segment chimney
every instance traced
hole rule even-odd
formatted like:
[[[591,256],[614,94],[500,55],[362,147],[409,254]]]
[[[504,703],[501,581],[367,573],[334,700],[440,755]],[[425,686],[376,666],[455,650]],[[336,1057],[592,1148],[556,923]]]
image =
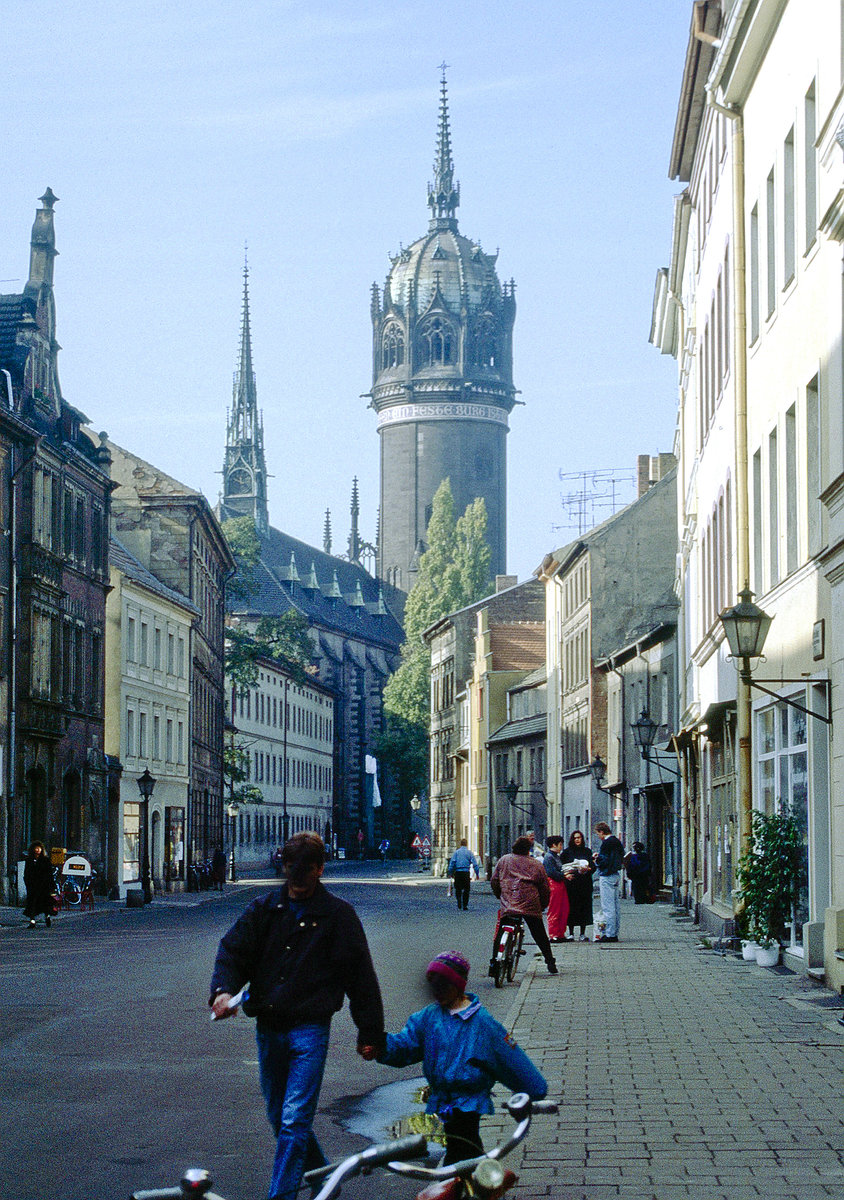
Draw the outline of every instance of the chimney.
[[[504,590],[517,585],[518,581],[518,576],[514,575],[496,575],[495,580],[495,590],[496,594]]]

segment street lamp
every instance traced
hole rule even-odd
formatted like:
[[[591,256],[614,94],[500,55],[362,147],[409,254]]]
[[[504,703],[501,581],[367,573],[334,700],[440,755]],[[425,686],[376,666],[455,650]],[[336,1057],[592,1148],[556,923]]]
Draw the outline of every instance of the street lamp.
[[[603,786],[603,781],[606,775],[606,764],[597,753],[595,757],[589,764],[588,769],[597,788],[602,791],[609,790]]]
[[[156,780],[151,774],[147,766],[144,772],[137,780],[139,790],[143,803],[143,845],[141,869],[142,879],[142,888],[145,904],[152,902],[152,887],[150,869],[149,844],[149,802],[152,796],[156,782]]]
[[[232,802],[226,805],[226,812],[230,819],[231,823],[230,829],[231,847],[230,874],[230,878],[231,882],[236,882],[236,867],[235,852],[236,830],[236,820],[238,812],[238,806]]]
[[[636,746],[640,750],[642,759],[648,763],[653,762],[660,771],[666,771],[680,779],[680,772],[662,761],[658,755],[652,758],[651,755],[658,730],[658,725],[652,718],[647,709],[643,708],[638,720],[631,723]]]
[[[740,603],[720,614],[720,619],[728,641],[732,658],[741,660],[741,672],[749,676],[750,672],[750,658],[761,658],[764,645],[772,620],[762,609],[752,602],[753,592],[746,586],[739,594]]]

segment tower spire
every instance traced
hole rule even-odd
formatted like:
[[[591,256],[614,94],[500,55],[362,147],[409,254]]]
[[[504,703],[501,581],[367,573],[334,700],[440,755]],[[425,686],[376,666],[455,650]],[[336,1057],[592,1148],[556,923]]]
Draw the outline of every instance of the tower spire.
[[[359,534],[359,501],[358,480],[355,476],[353,481],[350,510],[351,518],[351,525],[348,548],[349,562],[359,563],[362,546]]]
[[[454,183],[454,168],[451,147],[446,72],[448,65],[444,61],[440,66],[441,74],[440,103],[436,151],[434,166],[434,183],[428,185],[428,205],[431,211],[430,230],[447,229],[457,229],[455,212],[459,204],[459,184]]]
[[[257,404],[257,392],[252,357],[249,298],[249,272],[246,245],[244,253],[241,331],[238,367],[234,375],[232,408],[229,415],[223,476],[223,494],[220,513],[224,519],[247,515],[252,516],[259,534],[265,534],[269,528],[266,491],[267,475],[263,442],[263,427]]]

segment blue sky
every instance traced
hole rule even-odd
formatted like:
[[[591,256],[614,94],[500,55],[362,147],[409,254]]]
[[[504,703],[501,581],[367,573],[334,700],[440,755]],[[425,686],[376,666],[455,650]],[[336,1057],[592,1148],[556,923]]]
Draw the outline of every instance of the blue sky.
[[[371,387],[370,285],[385,279],[390,253],[424,235],[436,132],[440,62],[446,60],[461,232],[499,253],[499,276],[516,280],[515,383],[522,390],[509,435],[509,569],[524,578],[550,549],[570,539],[560,495],[578,488],[557,474],[611,468],[630,475],[637,454],[671,450],[676,409],[676,365],[647,344],[654,276],[669,254],[673,193],[666,171],[692,7],[681,0],[480,2],[289,0],[185,0],[180,4],[39,0],[4,12],[5,169],[0,175],[0,292],[20,291],[28,266],[28,237],[38,197],[49,184],[58,197],[55,285],[62,391],[101,431],[216,500],[239,336],[244,242],[248,242],[254,365],[265,426],[271,522],[296,536],[321,546],[325,508],[331,508],[335,552],[345,549],[352,476],[360,477],[362,534],[375,537],[379,452],[374,416],[360,395]]]

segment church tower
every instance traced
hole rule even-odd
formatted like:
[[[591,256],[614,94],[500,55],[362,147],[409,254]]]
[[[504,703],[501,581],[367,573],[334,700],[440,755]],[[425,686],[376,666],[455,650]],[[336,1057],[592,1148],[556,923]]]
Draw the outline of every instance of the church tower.
[[[443,69],[433,184],[428,185],[429,226],[427,234],[394,256],[383,290],[373,284],[371,303],[373,330],[373,383],[370,406],[376,411],[381,448],[378,577],[406,592],[412,587],[437,487],[449,478],[458,516],[478,496],[486,501],[492,575],[506,573],[506,439],[509,415],[516,401],[512,377],[512,337],[515,314],[515,284],[500,284],[495,269],[497,257],[458,232],[456,213],[460,197],[452,160],[447,88]]]
[[[256,385],[252,362],[248,283],[248,264],[244,262],[243,304],[239,364],[234,376],[232,408],[228,414],[226,444],[223,472],[223,487],[219,509],[221,521],[245,515],[253,516],[259,536],[265,536],[269,527],[267,501],[267,475],[264,452],[262,420],[258,410]]]

